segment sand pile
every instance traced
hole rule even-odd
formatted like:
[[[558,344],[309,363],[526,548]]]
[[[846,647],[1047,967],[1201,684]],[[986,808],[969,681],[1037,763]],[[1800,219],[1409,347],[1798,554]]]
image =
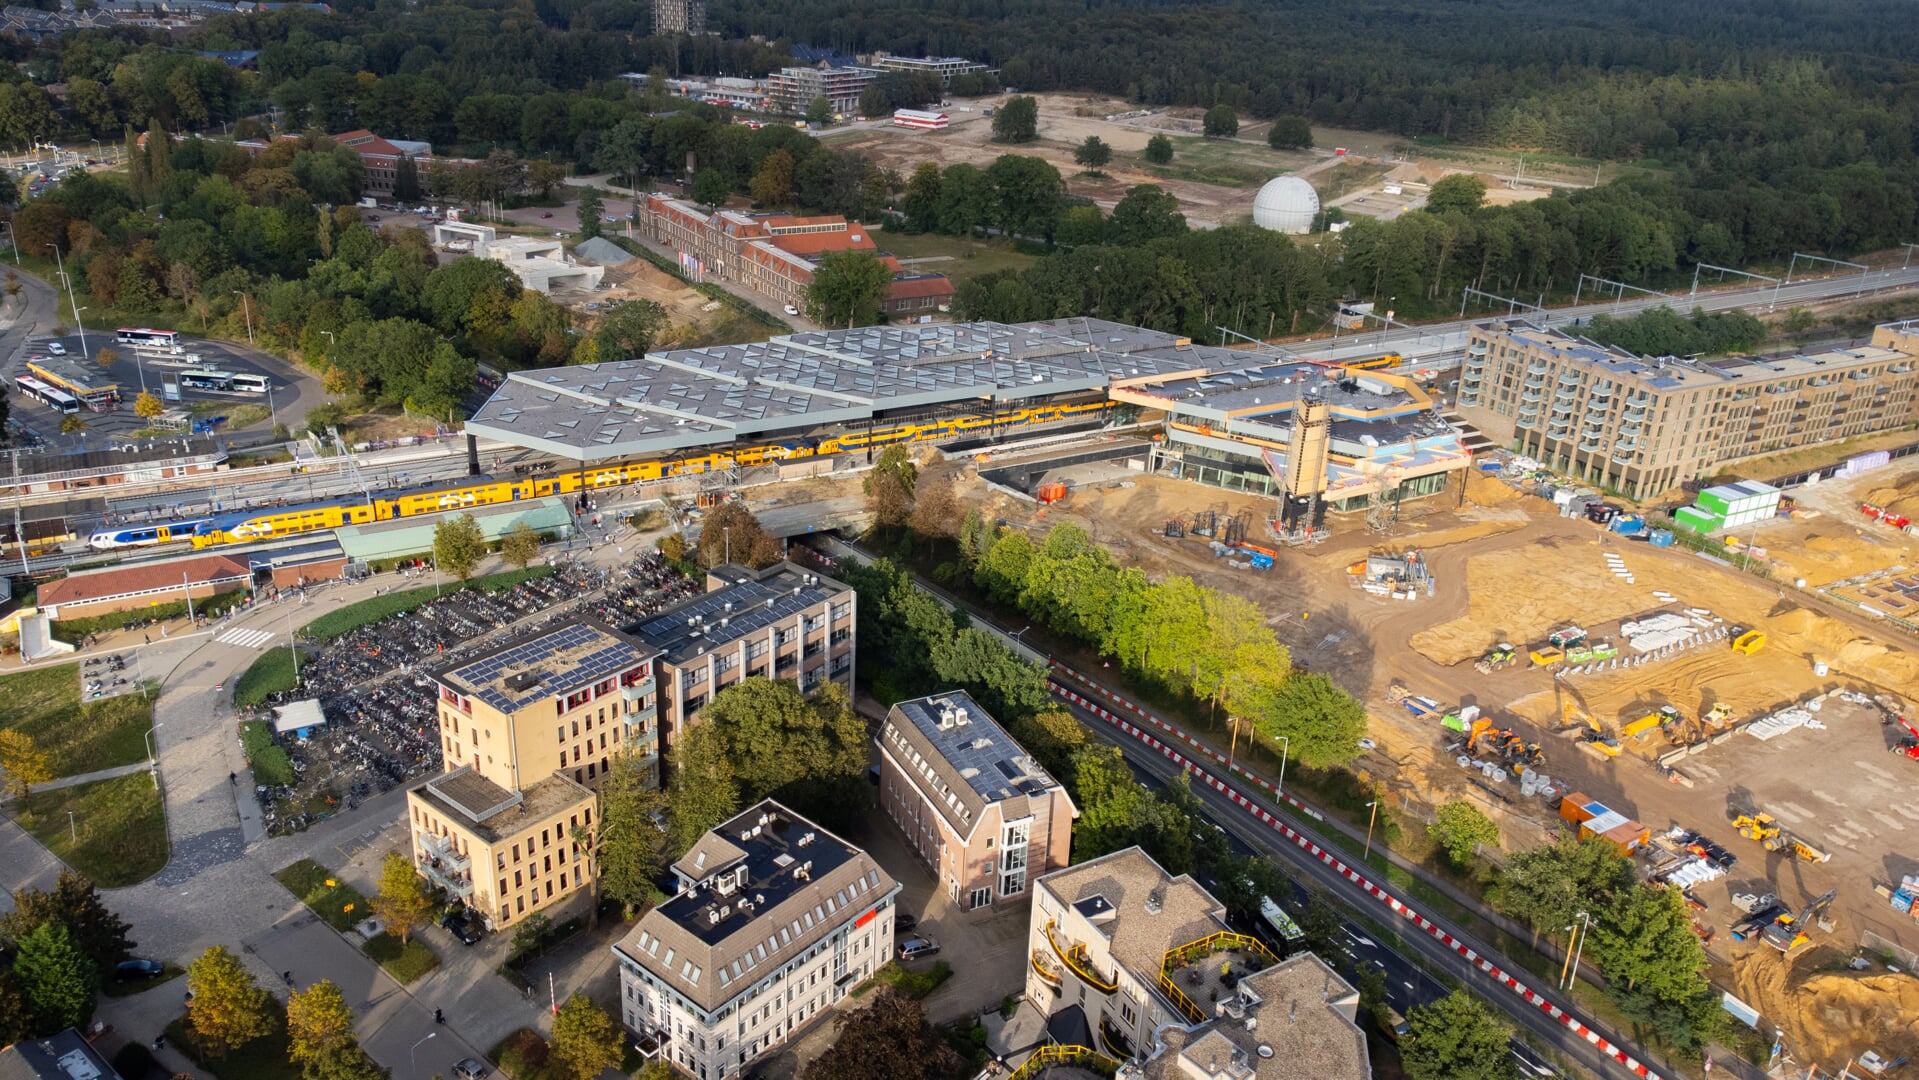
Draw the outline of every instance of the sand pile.
[[[1466,501],[1470,504],[1480,506],[1502,506],[1518,502],[1528,498],[1517,489],[1489,474],[1474,469],[1468,471],[1466,483]]]
[[[1919,1056],[1919,1038],[1911,1019],[1919,1013],[1919,979],[1907,974],[1818,973],[1793,986],[1789,984],[1794,967],[1778,956],[1762,949],[1737,961],[1734,966],[1735,995],[1761,1011],[1763,1023],[1777,1025],[1784,1030],[1787,1049],[1798,1063],[1835,1067],[1869,1049],[1886,1058]],[[1810,971],[1810,964],[1800,963],[1797,968]]]
[[[1862,501],[1874,504],[1919,520],[1919,472],[1906,472],[1888,485],[1874,487],[1864,494]]]
[[[1898,688],[1919,685],[1919,656],[1904,648],[1888,645],[1863,636],[1837,620],[1807,608],[1794,608],[1766,621],[1766,627],[1772,639],[1767,651],[1779,650],[1826,662],[1838,673],[1900,692]]]

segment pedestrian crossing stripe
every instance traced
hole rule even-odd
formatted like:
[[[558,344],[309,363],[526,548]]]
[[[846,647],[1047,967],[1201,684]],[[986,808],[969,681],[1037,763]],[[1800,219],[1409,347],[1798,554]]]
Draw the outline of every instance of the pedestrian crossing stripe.
[[[274,638],[275,634],[271,631],[255,629],[233,628],[216,637],[216,642],[257,649]]]

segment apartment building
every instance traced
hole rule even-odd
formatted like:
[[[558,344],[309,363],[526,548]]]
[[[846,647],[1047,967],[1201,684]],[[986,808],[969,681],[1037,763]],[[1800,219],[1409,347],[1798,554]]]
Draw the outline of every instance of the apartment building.
[[[774,802],[768,799],[706,834],[673,868],[677,895],[647,913],[613,949],[620,971],[621,1019],[639,1046],[703,1080],[717,1080],[742,1074],[749,1064],[779,1049],[787,1039],[888,961],[893,953],[895,900],[901,888],[867,853]]]
[[[874,739],[879,750],[881,805],[956,903],[970,910],[1029,899],[1028,882],[1068,864],[1072,823],[1078,813],[1063,785],[1045,772],[1007,732],[963,690],[895,703]]]
[[[1160,1028],[1140,1056],[1123,1064],[1114,1080],[1297,1080],[1368,1080],[1372,1076],[1366,1037],[1357,1024],[1359,993],[1314,954],[1304,952],[1264,970],[1243,977],[1213,1005],[1215,1018],[1191,1027],[1173,1024]]]
[[[1919,361],[1919,321],[1878,326],[1867,345],[1809,355],[1742,357],[1713,361],[1668,357],[1641,357],[1517,319],[1484,323],[1470,330],[1456,401],[1461,413],[1491,439],[1568,474],[1637,499],[1650,499],[1739,459],[1904,427],[1919,421],[1914,361]]]
[[[706,0],[652,0],[653,33],[658,36],[676,35],[697,36],[706,34]]]
[[[770,96],[780,110],[797,115],[805,114],[814,100],[824,97],[836,114],[855,113],[862,92],[880,73],[874,69],[854,66],[832,66],[824,63],[816,66],[785,67],[770,77]]]
[[[409,790],[407,811],[413,858],[423,875],[484,917],[491,929],[500,929],[570,901],[586,889],[590,872],[570,839],[575,829],[593,827],[599,807],[595,787],[616,757],[637,756],[656,785],[659,759],[654,664],[658,651],[592,619],[555,630],[516,638],[479,656],[434,672],[444,771]]]
[[[785,561],[757,571],[730,563],[709,570],[706,593],[631,627],[633,636],[656,656],[660,694],[660,733],[669,749],[679,733],[696,721],[701,707],[723,688],[749,676],[794,680],[808,695],[830,680],[852,694],[856,597],[849,586]]]
[[[941,79],[943,86],[950,87],[954,77],[965,74],[982,73],[989,70],[987,65],[959,57],[908,57],[879,53],[874,56],[871,66],[882,71],[896,71],[910,73],[926,73],[936,75]]]
[[[891,315],[930,312],[950,305],[955,288],[943,274],[908,274],[896,259],[879,251],[868,228],[837,215],[807,217],[785,214],[757,214],[725,209],[709,212],[696,204],[654,193],[638,204],[637,223],[646,238],[673,249],[686,273],[703,278],[738,282],[781,304],[802,305],[819,261],[834,251],[865,251],[876,255],[895,275],[883,306]]]

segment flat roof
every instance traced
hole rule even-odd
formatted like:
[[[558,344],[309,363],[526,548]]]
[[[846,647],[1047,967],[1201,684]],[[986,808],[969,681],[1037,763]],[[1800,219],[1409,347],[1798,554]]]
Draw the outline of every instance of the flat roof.
[[[984,322],[800,332],[762,342],[668,351],[630,360],[513,372],[465,425],[470,433],[576,460],[597,460],[727,444],[835,424],[857,424],[896,410],[1045,398],[1105,389],[1124,380],[1253,367],[1271,362],[1267,355],[1196,346],[1176,335],[1100,320],[1077,318],[1018,324]]]
[[[735,565],[715,567],[710,576],[731,582],[629,627],[628,633],[658,651],[664,662],[676,666],[776,624],[850,590],[843,583],[808,572],[787,561],[755,572]]]
[[[448,820],[459,822],[489,844],[521,831],[529,824],[544,820],[594,795],[590,790],[572,780],[567,774],[556,771],[518,791],[510,791],[472,771],[468,765],[453,772],[437,775],[411,789],[410,794],[417,796]]]
[[[1704,362],[1689,358],[1640,356],[1616,347],[1606,346],[1553,329],[1543,328],[1523,319],[1500,320],[1475,328],[1487,333],[1502,334],[1534,346],[1580,366],[1596,368],[1621,381],[1661,391],[1669,391],[1824,374],[1831,375],[1877,364],[1912,360],[1908,353],[1871,345],[1831,350],[1815,354],[1789,354],[1770,356],[1740,356]]]
[[[1148,987],[1156,984],[1165,952],[1175,947],[1197,941],[1226,928],[1223,905],[1189,875],[1171,876],[1137,845],[1039,877],[1037,884],[1080,913],[1108,940],[1110,954]],[[1157,898],[1157,904],[1148,905],[1149,898]]]
[[[584,619],[577,623],[512,639],[476,658],[439,671],[436,679],[506,715],[576,688],[612,678],[654,657],[657,651],[596,620]]]
[[[950,825],[961,835],[970,835],[987,804],[1043,795],[1059,785],[971,696],[962,689],[896,703],[888,712],[879,737],[882,749],[892,754]],[[1011,809],[1010,817],[1025,817],[1024,806]]]
[[[28,347],[30,354],[27,359],[28,364],[43,371],[64,383],[79,388],[85,392],[93,393],[117,388],[117,381],[107,376],[104,370],[96,365],[83,363],[80,357],[70,355],[32,354],[34,346],[30,343]]]

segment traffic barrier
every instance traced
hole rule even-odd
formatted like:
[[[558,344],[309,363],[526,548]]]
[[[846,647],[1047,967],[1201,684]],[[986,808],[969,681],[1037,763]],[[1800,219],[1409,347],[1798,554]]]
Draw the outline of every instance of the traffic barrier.
[[[1396,914],[1415,925],[1602,1052],[1646,1080],[1665,1079],[1539,993],[1482,956],[1460,940],[1370,880],[1331,851],[1320,846],[1223,781],[1180,750],[1058,681],[1051,681],[1052,692],[1113,725],[1123,733],[1144,743],[1333,869]],[[1139,713],[1174,738],[1214,759],[1217,755],[1187,734],[1108,691],[1098,688],[1109,698]],[[1053,666],[1091,687],[1095,685],[1083,675],[1057,664]],[[1286,796],[1286,801],[1298,807],[1297,801]]]

